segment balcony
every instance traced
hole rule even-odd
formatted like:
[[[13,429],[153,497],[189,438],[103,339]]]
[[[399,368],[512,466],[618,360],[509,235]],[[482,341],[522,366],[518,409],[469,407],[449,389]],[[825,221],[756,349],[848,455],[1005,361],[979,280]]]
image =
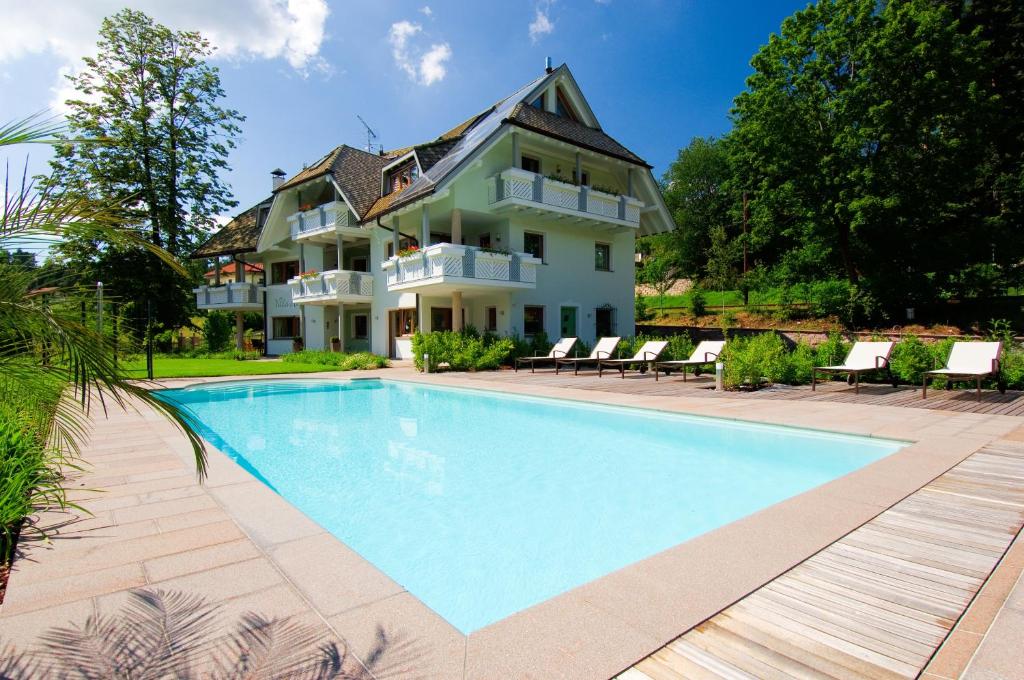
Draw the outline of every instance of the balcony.
[[[291,290],[292,301],[297,304],[331,305],[341,303],[368,303],[372,300],[373,290],[373,277],[370,273],[344,270],[333,270],[290,279],[288,283]]]
[[[525,253],[504,253],[481,249],[476,247],[441,243],[429,247],[412,255],[390,258],[381,264],[386,276],[389,291],[399,291],[425,289],[439,294],[457,291],[497,289],[531,289],[536,287],[536,267],[542,260]]]
[[[303,241],[325,243],[334,243],[337,234],[342,234],[348,232],[365,235],[355,222],[354,216],[349,212],[345,203],[341,201],[333,201],[309,210],[297,212],[288,217],[291,239],[295,241]]]
[[[195,289],[198,310],[243,311],[263,311],[264,290],[263,286],[248,282],[230,282],[225,285],[219,286],[201,286]]]
[[[644,205],[640,200],[632,197],[609,193],[585,186],[580,186],[556,180],[518,168],[509,168],[488,180],[488,202],[496,210],[517,210],[530,209],[575,217],[581,220],[597,221],[635,228],[639,226],[640,212]]]

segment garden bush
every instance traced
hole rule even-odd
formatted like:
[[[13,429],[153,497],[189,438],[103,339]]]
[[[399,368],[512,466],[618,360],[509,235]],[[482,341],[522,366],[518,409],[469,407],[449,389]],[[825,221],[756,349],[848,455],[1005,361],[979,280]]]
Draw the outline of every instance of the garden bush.
[[[816,365],[821,366],[829,366],[842,364],[849,352],[852,345],[843,338],[841,334],[833,332],[828,334],[827,339],[815,348],[816,356]]]
[[[811,283],[807,291],[812,313],[817,317],[837,317],[843,324],[848,324],[852,321],[851,312],[852,286],[846,281],[833,279]]]
[[[303,350],[284,355],[281,360],[291,363],[301,363],[334,367],[340,370],[366,370],[380,368],[387,366],[388,362],[386,358],[368,352],[340,353],[327,350]]]
[[[688,300],[691,314],[695,317],[700,317],[706,315],[706,297],[704,291],[695,285],[689,292]]]
[[[202,329],[207,351],[212,352],[219,352],[226,349],[230,341],[233,329],[233,324],[227,312],[210,311],[208,314]]]
[[[756,387],[764,381],[771,383],[784,382],[791,374],[789,351],[783,339],[775,333],[763,333],[746,338],[731,338],[723,351],[725,364],[724,383],[727,388],[737,388],[744,385]]]
[[[900,382],[910,384],[920,384],[924,373],[944,365],[951,349],[954,339],[948,338],[929,344],[924,343],[917,336],[909,335],[898,342],[893,350],[890,361],[892,373]]]
[[[490,335],[483,337],[451,331],[442,331],[429,333],[415,333],[412,343],[415,367],[419,370],[424,370],[423,354],[429,355],[429,371],[436,371],[440,364],[446,364],[449,369],[459,371],[494,370],[512,357],[517,348],[517,344],[512,338],[499,338]],[[522,350],[529,346],[529,353],[546,353],[550,349],[545,342],[542,352],[535,352],[532,343],[523,343]]]

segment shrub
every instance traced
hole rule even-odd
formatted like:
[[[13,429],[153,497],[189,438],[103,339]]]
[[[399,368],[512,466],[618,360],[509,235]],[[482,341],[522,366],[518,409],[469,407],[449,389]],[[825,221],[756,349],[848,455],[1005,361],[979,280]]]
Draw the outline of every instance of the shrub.
[[[451,331],[442,331],[424,334],[416,333],[413,338],[412,345],[415,367],[424,371],[423,354],[429,355],[429,369],[434,372],[440,364],[447,364],[449,369],[460,371],[493,370],[509,359],[517,349],[517,342],[510,338],[478,337]],[[533,349],[532,342],[528,344],[530,353],[541,353]],[[545,341],[542,353],[547,353],[550,349]]]
[[[300,363],[335,367],[339,370],[366,370],[386,367],[388,363],[386,358],[367,352],[360,352],[348,354],[324,350],[303,350],[284,355],[281,360],[291,363]]]
[[[831,280],[815,282],[809,286],[808,295],[812,313],[817,317],[835,317],[845,324],[852,322],[850,306],[852,297],[852,286],[846,281],[833,279]]]
[[[639,295],[635,297],[635,320],[638,322],[643,322],[652,320],[655,315],[648,307],[644,297]]]
[[[59,454],[46,446],[53,403],[29,404],[19,398],[0,402],[0,565],[5,564],[12,553],[14,541],[23,519],[40,507],[47,506],[65,507],[66,503],[64,492],[60,485],[61,478]],[[53,390],[52,398],[55,403],[59,393],[59,386]],[[19,390],[4,390],[8,395]]]
[[[689,292],[689,306],[691,314],[695,317],[700,317],[706,315],[706,296],[702,289],[701,289],[695,285]]]
[[[810,383],[812,370],[817,363],[817,349],[801,339],[789,355],[787,368],[784,382],[795,385]]]
[[[695,345],[688,335],[682,334],[679,334],[668,337],[669,343],[663,356],[664,360],[684,360],[689,358],[695,348]]]
[[[1001,367],[1001,376],[1006,386],[1011,389],[1024,389],[1024,352],[1014,350],[1009,351],[1005,351]]]
[[[914,384],[920,383],[923,372],[934,369],[936,353],[915,336],[911,335],[904,338],[897,343],[892,352],[890,362],[892,372],[895,377],[902,382]]]
[[[232,332],[232,324],[227,312],[210,311],[203,326],[203,334],[205,341],[206,347],[209,352],[219,352],[226,349],[230,340]]]
[[[842,363],[850,351],[851,344],[845,341],[841,334],[833,332],[828,334],[827,339],[816,347],[816,365],[821,366],[837,365]]]
[[[765,333],[746,338],[732,338],[724,349],[725,370],[724,381],[726,387],[734,388],[744,385],[756,387],[766,380],[770,383],[783,382],[790,376],[790,360],[786,345],[782,338],[774,333]]]

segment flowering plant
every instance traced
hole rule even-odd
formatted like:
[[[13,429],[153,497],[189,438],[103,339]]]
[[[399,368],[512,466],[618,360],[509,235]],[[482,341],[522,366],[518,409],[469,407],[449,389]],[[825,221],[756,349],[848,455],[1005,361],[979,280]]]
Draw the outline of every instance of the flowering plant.
[[[320,273],[315,270],[310,270],[306,271],[299,274],[299,278],[304,279],[309,279],[314,278]]]
[[[398,250],[397,257],[402,258],[413,255],[419,252],[419,247],[415,245],[411,245],[411,246]]]

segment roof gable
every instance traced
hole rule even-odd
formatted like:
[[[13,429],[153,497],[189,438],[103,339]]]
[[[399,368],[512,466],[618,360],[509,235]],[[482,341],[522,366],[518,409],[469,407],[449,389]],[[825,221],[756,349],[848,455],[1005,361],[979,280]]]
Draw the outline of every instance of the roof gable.
[[[273,197],[269,197],[249,208],[236,216],[196,249],[191,255],[192,259],[210,258],[246,252],[256,251],[259,238],[271,204]]]

